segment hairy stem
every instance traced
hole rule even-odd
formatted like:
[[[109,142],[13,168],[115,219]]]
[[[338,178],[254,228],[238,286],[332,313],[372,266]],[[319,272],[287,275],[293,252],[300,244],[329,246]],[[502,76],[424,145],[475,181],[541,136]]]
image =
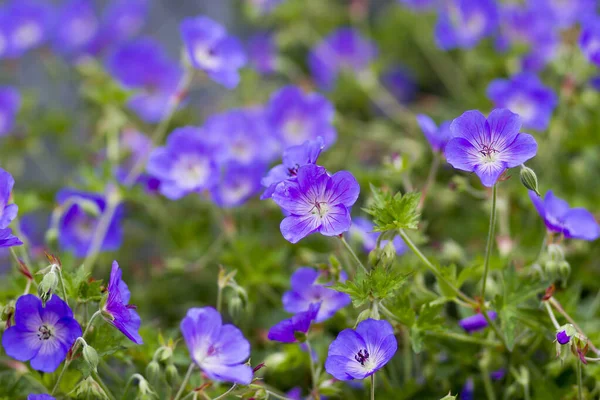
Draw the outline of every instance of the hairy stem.
[[[348,243],[343,236],[340,236],[340,239],[342,243],[343,243],[345,247],[359,266],[362,268],[363,272],[368,273],[368,271],[364,264],[362,263],[356,254]]]
[[[481,298],[484,303],[487,284],[487,279],[489,271],[489,262],[493,246],[494,237],[496,220],[496,214],[497,192],[497,185],[494,185],[492,191],[492,203],[490,215],[490,219],[489,226],[486,249],[484,263],[484,270],[482,286]]]
[[[177,400],[181,398],[190,379],[195,366],[194,362],[191,362],[189,366],[185,376],[182,382],[179,390],[173,400]]]

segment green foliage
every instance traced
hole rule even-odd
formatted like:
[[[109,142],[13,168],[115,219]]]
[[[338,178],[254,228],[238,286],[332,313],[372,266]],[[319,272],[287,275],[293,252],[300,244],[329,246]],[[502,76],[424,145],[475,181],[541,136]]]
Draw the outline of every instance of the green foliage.
[[[69,296],[70,298],[75,299],[79,302],[96,302],[101,300],[103,296],[102,289],[103,285],[101,280],[97,280],[91,279],[91,275],[85,271],[84,267],[82,266],[69,271],[62,270],[63,279]]]
[[[420,216],[418,208],[419,201],[421,196],[420,193],[407,193],[403,195],[399,192],[393,195],[388,191],[377,188],[371,184],[372,200],[370,205],[363,209],[373,217],[373,221],[375,225],[375,231],[383,232],[392,230],[405,229],[417,229]]]
[[[373,269],[367,274],[359,272],[354,279],[335,283],[331,288],[340,292],[346,293],[351,297],[354,306],[358,307],[366,303],[380,300],[384,300],[392,296],[405,282],[409,274],[404,274],[382,267],[378,267]]]

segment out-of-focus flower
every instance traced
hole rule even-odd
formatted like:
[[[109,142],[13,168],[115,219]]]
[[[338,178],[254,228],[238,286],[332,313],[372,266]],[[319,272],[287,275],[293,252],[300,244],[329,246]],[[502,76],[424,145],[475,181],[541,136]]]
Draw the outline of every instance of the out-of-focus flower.
[[[70,0],[62,6],[58,14],[56,27],[53,39],[53,47],[60,53],[68,57],[76,56],[85,50],[95,38],[99,29],[100,23],[95,13],[92,2],[85,0]]]
[[[600,18],[592,18],[584,23],[579,41],[579,44],[584,54],[588,60],[598,66],[600,66]]]
[[[334,107],[325,97],[317,93],[304,93],[298,86],[285,86],[272,95],[266,108],[266,116],[275,134],[283,144],[283,148],[299,145],[308,140],[314,140],[321,136],[325,148],[329,147],[335,142],[337,134],[333,125]]]
[[[566,201],[555,196],[550,189],[543,200],[532,191],[529,192],[530,197],[537,211],[544,221],[546,226],[549,231],[559,233],[563,235],[567,238],[579,239],[591,241],[596,240],[600,235],[600,227],[592,214],[587,210],[583,208],[570,208]]]
[[[75,190],[66,188],[59,191],[56,196],[57,203],[64,208],[61,213],[58,223],[58,239],[60,247],[64,250],[71,251],[77,257],[85,257],[90,249],[93,239],[101,217],[107,208],[107,199],[103,195]],[[123,239],[123,233],[121,225],[123,214],[123,204],[117,205],[117,207],[113,217],[109,224],[103,241],[100,247],[100,251],[111,251],[116,250],[121,246]]]
[[[359,323],[356,330],[348,329],[343,330],[331,344],[329,348],[325,366],[326,371],[337,379],[345,381],[356,379],[363,379],[372,375],[388,363],[397,351],[397,342],[391,324],[384,320],[375,320],[369,318]]]
[[[105,317],[106,321],[118,329],[129,339],[137,344],[143,344],[143,341],[138,331],[141,324],[141,320],[135,306],[129,304],[131,294],[126,283],[122,279],[122,272],[117,262],[113,261],[108,288],[107,287],[108,295],[106,302],[103,307],[103,315],[109,315],[109,318]]]
[[[490,371],[490,376],[492,380],[497,380],[495,381],[502,380],[506,374],[506,369],[502,368],[499,369],[491,372]]]
[[[212,306],[202,308],[193,308],[188,311],[186,316],[180,324],[180,328],[192,359],[211,380],[232,382],[247,385],[251,383],[253,374],[252,368],[248,365],[244,364],[250,354],[250,344],[238,328],[230,324],[222,324],[221,316]]]
[[[465,382],[462,389],[460,393],[460,400],[474,400],[474,392],[475,388],[473,378],[469,377]]]
[[[141,38],[126,43],[116,48],[108,58],[107,65],[109,72],[125,87],[136,90],[136,94],[129,100],[128,107],[136,113],[145,122],[154,123],[159,122],[165,115],[174,96],[177,95],[176,91],[183,72],[178,64],[169,58],[159,43],[150,38]]]
[[[418,124],[434,152],[443,152],[448,142],[452,136],[450,129],[451,121],[446,121],[442,122],[439,127],[435,123],[429,116],[422,114],[418,114],[416,118]]]
[[[508,169],[522,164],[535,156],[537,149],[537,143],[531,135],[519,132],[521,125],[521,120],[519,116],[506,109],[494,109],[486,120],[485,116],[476,110],[468,111],[453,121],[450,127],[453,137],[448,143],[445,150],[446,159],[456,169],[476,173],[484,186],[493,187],[502,173]]]
[[[495,0],[451,0],[444,3],[444,7],[440,12],[435,31],[436,42],[441,49],[447,50],[455,48],[471,48],[478,44],[482,39],[492,34],[498,28],[498,10]]]
[[[558,103],[558,99],[555,93],[549,88],[543,85],[537,76],[531,73],[522,73],[512,77],[508,80],[502,79],[496,79],[491,82],[487,89],[487,95],[492,101],[497,108],[506,108],[520,116],[524,127],[529,129],[544,130],[547,128],[552,114]]]
[[[47,230],[50,225],[50,212],[44,210],[34,211],[20,216],[19,221],[20,232],[26,237],[30,251],[34,254],[43,254],[45,247],[45,237]]]
[[[0,168],[0,247],[9,247],[21,245],[23,244],[21,240],[12,234],[11,229],[7,227],[16,218],[18,211],[18,206],[15,204],[9,204],[12,189],[14,185],[14,179],[10,173]]]
[[[378,239],[381,234],[380,232],[373,232],[374,224],[366,218],[362,217],[355,217],[352,221],[352,225],[348,233],[350,237],[357,238],[362,243],[364,251],[368,253],[375,249]],[[397,255],[401,255],[407,251],[407,247],[403,240],[397,235],[393,240],[393,244]],[[389,240],[382,240],[380,244],[381,249],[390,241]]]
[[[467,332],[469,333],[477,331],[484,329],[489,325],[483,314],[479,313],[473,315],[469,317],[464,318],[459,321],[459,325]],[[489,311],[488,314],[489,318],[493,321],[497,318],[497,313],[494,311]]]
[[[149,9],[149,0],[113,0],[107,7],[103,15],[101,30],[103,36],[110,42],[120,42],[131,38],[140,32],[146,20]]]
[[[211,79],[227,88],[232,89],[238,85],[240,78],[238,70],[247,63],[247,58],[238,39],[228,34],[222,25],[204,16],[199,16],[194,18],[185,18],[181,24],[181,33],[190,61],[194,67],[206,72]]]
[[[51,29],[54,21],[54,11],[51,6],[43,2],[31,0],[11,0],[2,9],[2,15],[0,23],[4,28],[7,40],[6,47],[6,51],[0,51],[5,57],[15,58],[19,57],[26,52],[41,45],[50,38]]]
[[[21,105],[21,97],[19,93],[15,88],[8,86],[0,86],[0,136],[8,135],[13,128],[16,116]]]
[[[352,174],[346,171],[342,171],[330,176],[324,168],[313,164],[308,164],[298,169],[297,179],[285,181],[278,185],[272,197],[276,204],[290,214],[281,223],[281,231],[285,239],[292,243],[296,243],[303,238],[313,233],[318,232],[326,236],[335,236],[347,231],[352,223],[349,210],[356,201],[360,191],[360,186]]]
[[[340,28],[329,35],[313,48],[309,56],[308,63],[313,77],[317,85],[323,89],[328,90],[333,88],[339,73],[344,70],[348,70],[357,73],[367,69],[376,56],[378,52],[374,43],[369,40],[364,38],[357,30],[350,28]]]
[[[82,335],[81,327],[73,317],[73,313],[67,304],[55,294],[42,307],[42,301],[36,296],[29,294],[19,297],[16,303],[15,316],[15,324],[4,332],[2,339],[2,345],[7,355],[20,361],[30,361],[32,369],[48,373],[54,372],[65,358],[69,350],[77,338]]]
[[[347,294],[336,291],[316,282],[320,275],[318,271],[314,269],[306,267],[302,267],[295,271],[290,280],[292,290],[285,292],[282,299],[285,310],[292,313],[304,312],[310,309],[311,304],[320,303],[320,307],[317,315],[315,319],[316,322],[321,322],[326,320],[333,316],[336,312],[350,304],[351,299]]]
[[[552,18],[549,22],[552,26],[553,29],[559,28],[563,29],[568,28],[575,24],[596,13],[597,4],[596,0],[529,0],[529,3],[535,8],[539,10],[547,10],[549,14]]]
[[[28,394],[27,400],[56,400],[55,397],[51,396],[47,394],[30,394],[29,396]]]
[[[396,65],[385,72],[381,78],[382,83],[397,100],[401,103],[408,103],[414,99],[417,89],[414,77],[410,71],[406,67],[402,66]]]
[[[267,75],[274,73],[276,71],[277,63],[277,49],[273,34],[266,32],[262,32],[254,35],[250,38],[247,45],[249,62],[260,74]]]
[[[265,165],[259,163],[252,165],[244,165],[234,162],[228,162],[222,168],[222,174],[219,183],[212,188],[211,193],[213,201],[220,207],[228,208],[240,206],[260,191],[261,186],[260,182],[265,170]]]
[[[313,321],[316,319],[320,307],[320,303],[311,303],[307,311],[297,313],[297,314],[290,318],[282,321],[275,325],[269,330],[268,337],[271,340],[286,343],[293,343],[298,342],[298,336],[307,334]]]

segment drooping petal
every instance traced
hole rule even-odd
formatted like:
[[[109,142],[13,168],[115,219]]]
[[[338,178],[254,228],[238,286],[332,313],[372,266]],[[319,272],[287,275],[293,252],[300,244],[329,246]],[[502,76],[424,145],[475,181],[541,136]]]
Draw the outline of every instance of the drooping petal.
[[[543,199],[535,193],[536,192],[530,190],[529,192],[529,196],[536,210],[540,216],[541,218],[545,220],[546,216],[545,215],[546,213]]]
[[[141,319],[139,315],[135,309],[123,306],[120,313],[116,314],[114,320],[109,322],[122,332],[125,336],[133,342],[137,344],[143,344],[143,340],[139,333],[139,329],[141,325]]]
[[[500,161],[493,162],[488,162],[480,164],[476,167],[474,171],[479,177],[483,185],[487,187],[491,187],[496,183],[498,179],[507,168],[504,162]]]
[[[464,113],[453,121],[450,126],[450,130],[454,138],[455,137],[461,137],[467,140],[475,147],[482,146],[487,143],[490,136],[489,131],[489,126],[484,115],[480,112],[476,110],[471,110]]]
[[[368,374],[368,372],[360,363],[353,359],[344,356],[334,355],[329,355],[326,360],[325,365],[326,371],[338,380],[345,381],[357,379],[364,379]]]
[[[285,239],[292,243],[296,243],[305,237],[317,231],[321,225],[321,220],[317,215],[309,214],[304,216],[289,216],[282,220],[280,227],[281,232]]]
[[[4,209],[0,218],[0,229],[3,229],[7,227],[14,219],[17,215],[18,211],[18,206],[15,204],[11,204],[7,206]]]
[[[327,190],[330,195],[328,201],[329,205],[336,205],[341,204],[347,207],[351,207],[357,201],[360,191],[360,186],[352,174],[346,171],[339,171],[332,176],[327,185]]]
[[[487,142],[491,147],[499,151],[504,149],[514,142],[518,134],[522,124],[521,119],[518,115],[505,108],[495,109],[489,114],[487,120],[489,127],[489,138]]]
[[[598,239],[600,236],[600,227],[596,221],[592,213],[585,209],[581,208],[573,208],[566,213],[563,218],[564,233],[566,238],[572,238],[592,241]]]
[[[36,332],[22,330],[20,326],[15,325],[7,329],[2,336],[2,347],[7,355],[19,361],[27,361],[34,357],[41,347],[42,343],[39,339]]]
[[[234,365],[214,364],[203,364],[202,367],[203,371],[213,380],[237,383],[243,385],[248,385],[252,382],[253,372],[250,366],[243,364]]]
[[[562,231],[564,217],[570,208],[567,202],[564,200],[555,196],[553,191],[549,190],[546,195],[544,200],[544,204],[546,212],[546,222],[550,229],[558,232]]]
[[[293,313],[302,312],[307,310],[312,301],[312,300],[304,296],[300,293],[295,291],[286,291],[282,297],[282,301],[284,310],[288,312]]]
[[[318,231],[325,236],[335,236],[347,231],[348,231],[351,225],[351,218],[348,209],[343,205],[337,205],[330,208],[325,216],[321,220],[321,225]]]
[[[537,152],[537,143],[532,135],[521,133],[516,136],[513,142],[503,149],[500,152],[498,159],[504,161],[509,169],[510,168],[520,165],[524,163],[535,156]]]
[[[316,322],[322,322],[330,318],[339,310],[347,306],[351,303],[351,299],[349,295],[345,293],[335,291],[335,290],[324,288],[323,290],[321,306],[318,314],[316,318]]]
[[[481,164],[480,155],[471,142],[461,137],[453,137],[446,146],[445,151],[446,159],[454,168],[469,172],[473,172],[477,165]]]

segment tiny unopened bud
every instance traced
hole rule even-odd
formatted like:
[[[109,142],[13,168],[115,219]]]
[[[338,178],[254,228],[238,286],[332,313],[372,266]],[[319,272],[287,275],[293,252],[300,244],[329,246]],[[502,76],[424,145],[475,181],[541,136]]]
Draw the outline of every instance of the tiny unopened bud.
[[[149,383],[146,379],[142,379],[140,376],[138,387],[138,394],[140,398],[141,398],[147,399],[156,398],[156,394],[151,388]]]
[[[13,304],[9,304],[5,306],[4,306],[2,310],[1,317],[2,321],[6,322],[5,326],[6,326],[7,329],[11,327],[12,325],[12,316],[14,315],[15,309],[14,305]]]
[[[242,300],[239,296],[234,296],[229,300],[228,305],[228,309],[229,313],[234,320],[238,320],[241,315],[243,312],[244,308],[244,304]]]
[[[534,171],[530,168],[523,165],[520,172],[520,179],[522,183],[527,189],[535,192],[539,196],[541,195],[538,188],[538,180],[536,175]]]
[[[569,277],[571,270],[570,264],[565,260],[561,260],[563,261],[558,262],[558,272],[559,276],[563,279],[567,279]]]
[[[173,350],[172,348],[167,346],[163,346],[158,350],[156,355],[156,359],[163,363],[170,359],[173,355]]]
[[[41,299],[44,306],[47,301],[49,301],[58,284],[58,276],[54,270],[50,270],[44,277],[38,287],[38,294]]]
[[[172,364],[168,364],[165,370],[165,376],[167,381],[169,385],[174,386],[179,383],[179,373],[177,369],[174,364],[170,363]]]
[[[261,363],[259,364],[253,368],[253,373],[255,373],[266,366],[265,363]]]
[[[161,370],[160,366],[158,362],[153,360],[147,365],[146,370],[146,376],[150,382],[156,383],[159,379]]]
[[[86,344],[85,343],[82,352],[84,360],[85,360],[93,371],[97,372],[97,368],[99,361],[99,357],[97,351],[92,347]]]

